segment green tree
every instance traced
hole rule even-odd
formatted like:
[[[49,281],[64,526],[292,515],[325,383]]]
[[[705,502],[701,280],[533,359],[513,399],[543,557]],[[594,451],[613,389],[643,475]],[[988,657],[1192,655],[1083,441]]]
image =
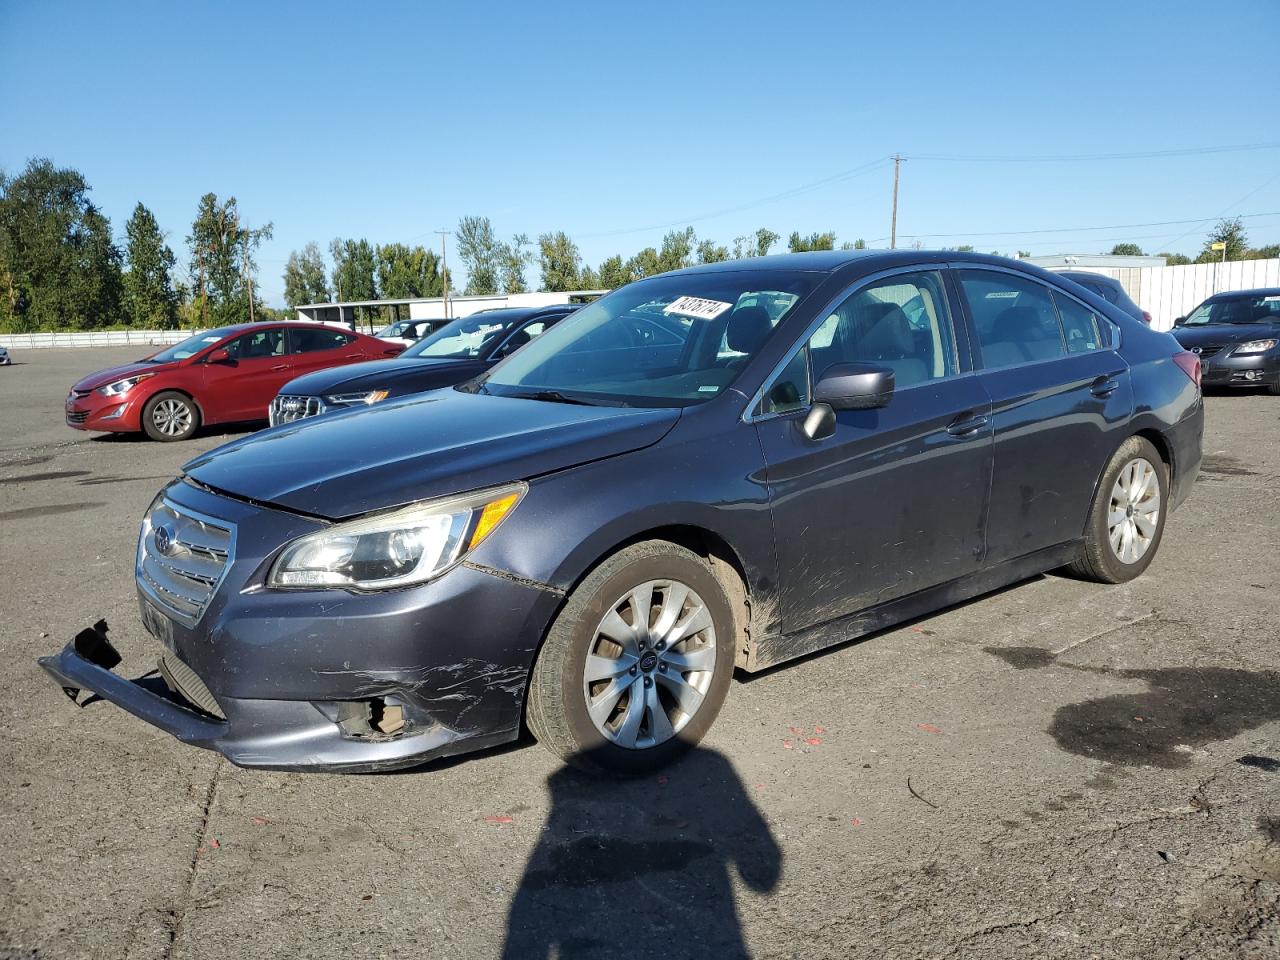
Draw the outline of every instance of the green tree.
[[[336,296],[339,301],[377,300],[378,294],[376,274],[377,260],[374,248],[364,237],[358,240],[335,238],[330,244],[330,257],[333,263],[332,279]],[[354,309],[358,323],[370,323],[378,313],[377,308],[359,307]]]
[[[514,236],[511,242],[500,244],[498,250],[499,279],[502,291],[508,294],[528,292],[528,285],[525,275],[525,269],[534,261],[530,238],[522,233]]]
[[[662,272],[661,262],[658,251],[653,247],[646,247],[627,260],[624,269],[628,282],[655,275]]]
[[[696,253],[697,262],[701,264],[721,262],[728,260],[730,255],[729,250],[726,246],[716,244],[710,240],[703,240],[697,244]]]
[[[128,268],[123,276],[124,310],[128,323],[147,329],[169,329],[176,326],[178,300],[170,275],[177,258],[166,244],[153,213],[139,201],[126,225],[126,256]]]
[[[754,233],[741,236],[734,239],[733,258],[738,259],[766,256],[772,247],[780,239],[780,235],[766,228],[759,228]]]
[[[1195,262],[1202,263],[1224,260],[1243,260],[1249,247],[1241,218],[1221,219],[1210,232],[1204,242],[1201,252]],[[1223,250],[1212,250],[1212,244],[1221,242],[1226,244],[1225,255]]]
[[[586,290],[597,290],[601,289],[600,277],[595,269],[588,265],[583,267],[580,277],[581,289]]]
[[[72,168],[58,169],[46,158],[31,159],[21,173],[13,177],[0,172],[0,328],[20,332],[36,330],[74,330],[113,325],[121,320],[122,281],[120,252],[112,240],[109,221],[88,198],[90,187],[82,174]]]
[[[488,217],[467,216],[460,220],[457,230],[457,248],[459,257],[467,267],[468,280],[464,295],[486,295],[498,293],[500,280],[502,245],[498,240]]]
[[[260,243],[272,236],[272,224],[253,230],[242,225],[237,200],[233,196],[221,203],[212,191],[202,197],[187,240],[191,254],[189,267],[199,308],[199,325],[204,326],[220,326],[244,322],[253,318],[259,301],[253,286],[257,268],[253,256]]]
[[[1280,258],[1280,244],[1271,244],[1259,248],[1251,249],[1247,255],[1247,259],[1265,259]]]
[[[313,241],[306,244],[302,250],[291,252],[288,258],[283,276],[285,302],[291,308],[304,304],[323,302],[330,300],[330,293],[326,278],[326,266],[319,245]]]
[[[620,255],[614,255],[603,261],[599,267],[597,287],[605,289],[615,289],[624,285],[630,281],[631,277],[627,266]]]
[[[1135,243],[1117,243],[1113,247],[1109,255],[1118,256],[1145,256],[1140,246]]]
[[[582,289],[581,270],[581,256],[578,248],[563,230],[552,233],[543,234],[539,238],[539,260],[542,277],[541,289],[545,291],[560,292]]]
[[[1192,262],[1190,258],[1184,255],[1164,252],[1156,255],[1165,258],[1167,266],[1187,265]]]
[[[859,238],[853,243],[853,249],[858,250],[862,250],[867,248],[866,240]],[[970,244],[967,249],[972,252],[973,248]]]
[[[669,232],[664,236],[662,246],[658,254],[658,268],[656,272],[665,272],[684,268],[692,265],[694,246],[696,238],[694,228],[687,227],[682,230]]]
[[[833,250],[836,236],[834,232],[814,233],[805,238],[797,232],[793,232],[788,241],[788,248],[793,253],[829,250]]]
[[[434,252],[419,245],[412,247],[399,243],[376,246],[375,255],[377,280],[376,285],[377,297],[394,299],[404,299],[443,296],[443,282],[439,258]]]

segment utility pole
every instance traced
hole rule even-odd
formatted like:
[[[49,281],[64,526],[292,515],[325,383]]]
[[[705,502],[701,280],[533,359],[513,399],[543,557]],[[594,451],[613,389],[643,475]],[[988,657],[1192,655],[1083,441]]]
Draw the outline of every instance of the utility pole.
[[[446,248],[447,238],[451,233],[451,231],[444,230],[434,231],[441,236],[442,249],[441,260],[441,272],[443,284],[443,297],[444,319],[448,321],[450,312],[449,293],[449,284],[447,270],[447,252]]]
[[[903,158],[898,154],[893,155],[894,165],[894,173],[891,228],[890,249],[896,249],[896,229],[898,202],[899,183],[900,171],[900,164]]]

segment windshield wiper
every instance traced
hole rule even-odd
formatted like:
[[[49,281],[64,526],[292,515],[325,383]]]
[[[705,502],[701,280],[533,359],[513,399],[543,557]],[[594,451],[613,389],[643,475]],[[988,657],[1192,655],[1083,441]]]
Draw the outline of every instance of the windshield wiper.
[[[508,397],[518,399],[536,400],[569,404],[590,406],[595,405],[592,401],[568,396],[555,390],[539,390],[520,393],[504,394]]]

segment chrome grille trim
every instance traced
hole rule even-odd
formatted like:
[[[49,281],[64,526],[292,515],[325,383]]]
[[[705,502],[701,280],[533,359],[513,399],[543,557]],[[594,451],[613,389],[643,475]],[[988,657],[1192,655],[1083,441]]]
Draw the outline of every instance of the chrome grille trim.
[[[166,497],[155,503],[142,522],[137,552],[135,576],[139,588],[160,608],[184,625],[193,626],[199,621],[215,594],[234,556],[235,526],[229,522],[205,516],[173,502]],[[162,525],[171,530],[169,552],[161,554],[155,543],[155,530]]]
[[[89,411],[84,411],[68,410],[66,414],[66,419],[68,423],[77,424],[81,424],[85,422],[89,415]]]
[[[320,397],[311,396],[279,395],[273,399],[269,409],[269,424],[273,426],[319,415],[325,411],[326,407]]]

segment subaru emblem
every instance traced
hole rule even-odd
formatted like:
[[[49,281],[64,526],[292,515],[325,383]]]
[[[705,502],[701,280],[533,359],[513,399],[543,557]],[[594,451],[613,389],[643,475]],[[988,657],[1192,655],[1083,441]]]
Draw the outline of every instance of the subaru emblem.
[[[172,529],[166,525],[161,525],[155,529],[153,536],[153,542],[158,553],[162,555],[168,555],[173,547],[174,533]]]

